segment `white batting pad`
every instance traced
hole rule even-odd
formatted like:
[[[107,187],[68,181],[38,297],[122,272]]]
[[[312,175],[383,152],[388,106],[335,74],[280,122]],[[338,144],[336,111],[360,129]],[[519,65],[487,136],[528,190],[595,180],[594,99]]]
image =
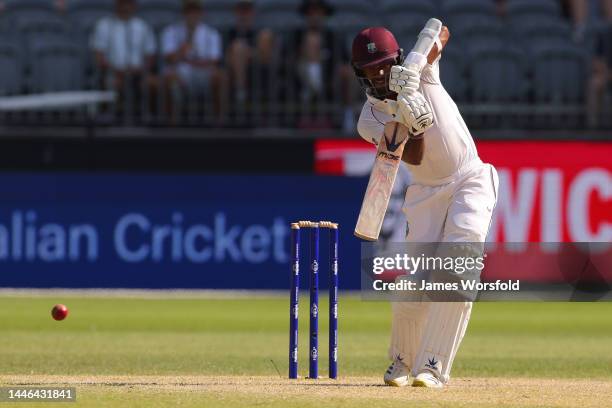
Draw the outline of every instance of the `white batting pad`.
[[[445,383],[449,380],[451,368],[457,351],[465,333],[471,313],[472,302],[435,302],[430,304],[426,323],[423,331],[423,335],[412,372],[414,376],[423,371],[430,371]]]
[[[423,302],[394,302],[392,305],[392,323],[391,340],[389,350],[389,358],[393,361],[398,355],[410,371],[414,366],[414,362],[416,358],[425,325],[425,320],[428,314],[429,303]]]

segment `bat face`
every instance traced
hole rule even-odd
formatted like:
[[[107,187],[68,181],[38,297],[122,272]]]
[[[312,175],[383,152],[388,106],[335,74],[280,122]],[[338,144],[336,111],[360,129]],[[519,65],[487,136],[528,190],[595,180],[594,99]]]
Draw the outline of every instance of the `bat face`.
[[[362,239],[373,241],[378,239],[393,187],[403,151],[409,134],[408,129],[403,125],[397,122],[390,122],[385,125],[384,136],[379,142],[375,162],[370,177],[355,230],[355,235]]]

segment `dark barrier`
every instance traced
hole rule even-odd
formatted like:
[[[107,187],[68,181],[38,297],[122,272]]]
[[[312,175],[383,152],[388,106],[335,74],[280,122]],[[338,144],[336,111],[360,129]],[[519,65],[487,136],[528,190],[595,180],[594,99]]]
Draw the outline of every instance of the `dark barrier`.
[[[168,172],[185,171],[230,172],[311,173],[314,167],[313,140],[284,138],[274,139],[249,138],[244,132],[228,133],[220,133],[214,138],[201,138],[201,130],[188,137],[180,137],[176,132],[166,133],[159,137],[148,136],[88,138],[81,134],[67,134],[63,137],[36,138],[30,134],[0,137],[0,169],[24,171],[57,170],[86,171],[90,170],[109,171],[158,171]]]
[[[365,186],[366,179],[316,176],[238,176],[86,174],[38,175],[17,174],[0,176],[0,287],[48,287],[201,288],[258,288],[275,289],[288,288],[290,274],[289,263],[289,222],[302,219],[332,220],[340,223],[340,263],[341,289],[359,289],[359,242],[351,235]],[[325,273],[321,273],[322,285],[326,285]],[[326,251],[322,251],[322,263],[327,259]]]

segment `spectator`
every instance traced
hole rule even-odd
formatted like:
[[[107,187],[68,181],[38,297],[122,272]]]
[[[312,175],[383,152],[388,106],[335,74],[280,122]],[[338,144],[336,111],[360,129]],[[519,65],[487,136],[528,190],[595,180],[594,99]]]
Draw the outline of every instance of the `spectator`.
[[[129,115],[139,111],[144,99],[142,90],[144,86],[152,93],[156,87],[155,79],[151,74],[155,57],[156,46],[153,31],[142,19],[135,17],[136,9],[136,0],[115,0],[115,15],[102,18],[95,26],[91,41],[91,46],[95,54],[95,62],[102,75],[103,87],[107,89],[116,89],[119,93],[119,107],[118,112]],[[153,98],[150,98],[148,102],[152,102]]]
[[[67,5],[68,0],[54,0],[53,3],[53,4],[55,8],[60,14],[64,14],[66,13],[68,4]]]
[[[612,22],[612,0],[561,0],[561,3],[564,15],[571,20],[574,27],[573,37],[575,42],[579,43],[584,40],[586,30],[586,26],[589,19],[589,15],[593,13],[597,16],[601,16],[604,21]]]
[[[151,74],[154,62],[156,50],[155,37],[151,28],[141,19],[135,16],[137,5],[135,0],[115,0],[115,15],[108,17],[103,17],[96,25],[90,42],[95,55],[95,62],[102,75],[103,87],[117,90],[119,94],[119,112],[126,113],[125,109],[132,109],[138,113],[143,99],[142,87],[146,85],[148,90],[152,91],[155,87],[155,79]],[[153,103],[151,98],[148,103]]]
[[[495,0],[495,12],[497,16],[498,17],[502,19],[506,18],[507,14],[507,0]]]
[[[354,114],[350,106],[350,87],[349,82],[351,75],[346,48],[343,41],[325,26],[327,17],[333,14],[333,8],[324,0],[303,0],[299,10],[305,19],[305,27],[296,33],[297,71],[301,98],[302,102],[314,104],[315,108],[319,105],[332,102],[333,98],[334,84],[339,80],[344,107],[343,112],[343,128],[345,132],[352,132],[354,128]],[[306,118],[307,123],[313,123],[311,118]]]
[[[254,28],[255,10],[253,0],[238,0],[234,9],[236,24],[228,33],[227,65],[230,71],[233,94],[240,105],[248,99],[248,90],[254,87],[256,82],[260,89],[268,89],[271,84],[266,83],[272,69],[275,46],[275,40],[273,32],[269,29],[258,30]],[[256,75],[258,79],[252,78]],[[262,95],[267,94],[263,91]]]
[[[166,109],[171,118],[175,119],[176,112],[173,107],[178,95],[186,93],[192,96],[199,96],[212,89],[215,114],[219,120],[224,119],[225,75],[219,65],[222,57],[222,40],[218,31],[202,22],[203,9],[201,0],[183,0],[183,20],[166,28],[162,35],[162,51],[166,67],[164,75],[168,105]]]
[[[596,127],[600,125],[599,121],[601,117],[602,105],[607,93],[611,92],[612,76],[612,26],[608,26],[605,30],[598,34],[595,51],[592,63],[592,73],[589,83],[587,99],[588,109],[588,123],[590,127]]]

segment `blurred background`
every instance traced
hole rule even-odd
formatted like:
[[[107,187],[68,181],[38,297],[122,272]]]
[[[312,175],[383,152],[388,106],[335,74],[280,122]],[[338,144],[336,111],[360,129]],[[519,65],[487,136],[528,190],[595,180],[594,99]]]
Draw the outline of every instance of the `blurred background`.
[[[578,130],[611,128],[609,65],[612,61],[612,4],[611,0],[286,0],[122,0],[3,0],[0,4],[0,94],[5,96],[47,92],[108,89],[119,93],[115,103],[102,104],[94,117],[78,108],[44,114],[4,113],[3,124],[69,126],[90,123],[111,127],[170,127],[175,135],[183,127],[197,126],[201,135],[210,133],[209,128],[273,129],[287,138],[315,130],[353,137],[356,117],[363,97],[348,65],[352,37],[365,26],[383,25],[391,29],[407,52],[429,16],[439,17],[449,26],[453,36],[442,63],[442,78],[451,95],[460,104],[470,126],[480,129]]]
[[[252,288],[286,288],[288,224],[298,219],[329,219],[340,223],[345,254],[347,269],[357,269],[359,242],[351,236],[373,158],[373,147],[360,139],[354,129],[364,98],[349,63],[351,40],[360,29],[379,24],[391,29],[407,52],[427,19],[436,15],[451,29],[451,40],[441,59],[441,80],[463,113],[484,160],[496,165],[500,174],[500,197],[489,239],[500,241],[612,241],[612,104],[612,0],[2,0],[0,8],[0,260],[10,265],[0,279],[0,286]],[[401,173],[383,234],[385,239],[401,239],[406,229],[400,206],[411,175]],[[346,279],[344,288],[358,288],[358,273]]]

